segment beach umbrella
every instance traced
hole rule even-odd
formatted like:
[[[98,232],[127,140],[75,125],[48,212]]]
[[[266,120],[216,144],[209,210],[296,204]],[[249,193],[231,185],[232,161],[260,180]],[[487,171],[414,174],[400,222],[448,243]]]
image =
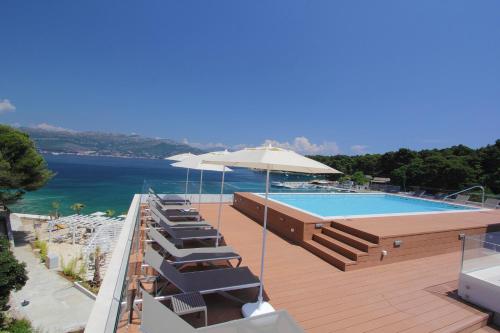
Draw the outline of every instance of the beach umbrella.
[[[208,153],[191,157],[186,159],[182,161],[171,164],[172,166],[177,167],[185,168],[189,169],[200,170],[200,186],[199,191],[198,210],[200,210],[201,206],[202,185],[203,181],[203,171],[211,171],[222,172],[223,177],[222,178],[221,187],[223,190],[223,185],[225,172],[231,172],[232,170],[222,165],[218,165],[203,163],[203,160],[218,156],[224,156],[230,154],[227,150],[225,151],[221,151]],[[222,194],[221,197],[222,201]]]
[[[98,217],[104,216],[107,214],[104,212],[99,211],[95,212],[89,215],[91,216]]]
[[[248,148],[228,154],[219,156],[210,156],[203,160],[207,163],[235,167],[239,167],[266,170],[265,202],[263,228],[262,242],[261,261],[260,282],[259,293],[257,302],[243,305],[242,312],[244,317],[254,316],[274,311],[273,307],[268,303],[263,301],[263,291],[264,261],[266,249],[267,226],[269,181],[271,171],[285,171],[310,174],[332,174],[341,172],[321,163],[298,154],[292,151],[279,148],[270,145],[266,146],[253,148]]]
[[[183,161],[187,159],[191,158],[198,155],[196,155],[189,152],[188,153],[184,153],[171,156],[164,158],[167,160],[178,161]],[[187,194],[188,190],[189,174],[190,168],[187,168],[186,174],[185,193],[185,203],[187,203]]]

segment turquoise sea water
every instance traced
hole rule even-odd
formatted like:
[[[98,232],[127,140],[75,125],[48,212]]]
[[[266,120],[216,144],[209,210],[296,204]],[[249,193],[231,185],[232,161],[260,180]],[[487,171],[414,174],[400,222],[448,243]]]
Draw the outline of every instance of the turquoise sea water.
[[[153,186],[158,192],[167,193],[184,193],[185,187],[186,170],[169,166],[172,161],[102,157],[97,157],[66,155],[45,155],[46,159],[50,169],[56,172],[56,176],[43,188],[34,192],[27,193],[22,201],[15,205],[11,206],[12,211],[39,214],[47,214],[52,210],[51,203],[58,200],[61,204],[61,213],[66,214],[72,213],[69,207],[76,202],[84,203],[86,207],[83,213],[113,209],[119,214],[127,211],[134,193],[142,192],[145,181]],[[236,191],[245,191],[260,192],[264,190],[265,174],[245,169],[237,169],[233,172],[226,173],[225,193],[232,193]],[[219,193],[221,174],[216,172],[204,172],[203,193]],[[199,171],[191,170],[190,174],[189,193],[198,193],[199,187]],[[285,176],[278,174],[272,174],[272,180],[283,180]],[[296,176],[291,176],[286,180],[301,180]]]
[[[395,195],[377,194],[271,194],[270,198],[277,201],[323,217],[330,216],[352,216],[382,214],[395,214],[414,213],[431,212],[454,211],[473,210],[473,208],[445,203],[400,196]]]

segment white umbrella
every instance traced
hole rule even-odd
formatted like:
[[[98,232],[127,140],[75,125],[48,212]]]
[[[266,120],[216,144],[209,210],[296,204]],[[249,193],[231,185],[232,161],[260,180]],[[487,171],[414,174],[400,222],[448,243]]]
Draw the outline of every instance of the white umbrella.
[[[189,152],[188,153],[184,153],[171,156],[165,158],[166,160],[179,161],[183,161],[190,158],[198,156]],[[189,174],[190,168],[187,168],[186,175],[185,194],[185,204],[187,201],[187,194],[188,190]]]
[[[324,174],[341,173],[341,172],[321,163],[298,154],[292,151],[270,146],[248,148],[222,156],[211,156],[203,160],[207,163],[228,166],[261,169],[266,170],[265,207],[264,211],[263,232],[259,294],[257,302],[243,305],[242,310],[244,317],[254,316],[274,311],[273,307],[268,303],[263,301],[263,288],[264,262],[266,247],[269,183],[270,170],[306,173],[317,173]]]
[[[201,200],[203,177],[203,171],[212,171],[223,172],[222,179],[221,192],[223,189],[223,185],[225,172],[230,172],[232,170],[222,165],[217,165],[204,163],[203,160],[209,158],[220,156],[224,156],[230,154],[227,150],[225,151],[221,151],[208,153],[191,157],[186,159],[182,161],[171,164],[172,166],[190,169],[200,170],[200,181],[198,211],[201,207]],[[222,193],[220,199],[222,202]],[[219,208],[219,217],[220,215],[220,206]]]
[[[94,216],[99,217],[108,215],[104,212],[98,211],[96,212],[95,212],[91,214],[90,215],[90,216]]]

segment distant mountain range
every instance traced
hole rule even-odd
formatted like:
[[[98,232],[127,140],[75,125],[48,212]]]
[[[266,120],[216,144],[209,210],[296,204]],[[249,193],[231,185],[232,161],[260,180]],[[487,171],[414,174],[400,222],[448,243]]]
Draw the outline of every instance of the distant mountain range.
[[[164,158],[171,155],[186,152],[197,153],[201,153],[201,150],[182,143],[167,139],[150,138],[134,135],[119,134],[98,132],[79,132],[60,129],[45,129],[37,128],[23,127],[19,129],[28,133],[42,153],[63,154],[72,154],[96,156],[134,157],[143,158]]]

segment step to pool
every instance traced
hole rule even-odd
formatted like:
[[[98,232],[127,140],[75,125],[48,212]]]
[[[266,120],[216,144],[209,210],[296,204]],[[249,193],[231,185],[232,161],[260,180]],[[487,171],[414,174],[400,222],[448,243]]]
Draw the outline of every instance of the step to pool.
[[[310,241],[305,241],[303,246],[308,250],[317,256],[331,264],[336,267],[346,272],[352,266],[356,264],[356,261],[352,260],[337,252],[313,240],[308,240]]]
[[[336,267],[344,271],[355,269],[359,262],[365,262],[369,257],[369,250],[378,247],[378,244],[352,234],[348,229],[341,230],[337,229],[335,225],[325,226],[321,228],[320,232],[313,235],[311,240],[305,241],[303,246],[311,252]]]
[[[368,252],[370,248],[377,247],[378,245],[369,241],[344,231],[342,231],[334,227],[324,226],[321,230],[322,234],[324,234],[330,237],[338,240],[364,252]]]
[[[312,239],[317,242],[327,247],[332,250],[337,252],[352,260],[358,261],[361,257],[369,255],[368,253],[351,246],[341,241],[324,234],[314,234]]]

